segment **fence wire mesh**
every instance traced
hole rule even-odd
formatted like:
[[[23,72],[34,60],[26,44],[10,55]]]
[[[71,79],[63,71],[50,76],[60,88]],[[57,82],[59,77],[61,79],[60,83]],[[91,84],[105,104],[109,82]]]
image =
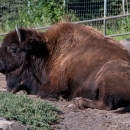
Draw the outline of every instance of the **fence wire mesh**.
[[[13,18],[17,16],[18,10],[22,8],[23,6],[23,4],[24,0],[0,0],[0,22],[5,21],[5,19],[8,20],[13,20]]]
[[[66,11],[73,11],[80,19],[81,20],[88,19],[99,18],[104,16],[104,0],[67,0],[66,3]],[[130,12],[130,1],[126,0],[124,0],[124,4],[123,5],[123,0],[106,0],[106,16],[112,16]]]
[[[85,20],[96,19],[105,17],[104,16],[104,0],[54,0],[59,4],[64,5],[65,7],[63,11],[66,13],[70,13],[69,17],[72,17],[72,15],[76,15],[76,16],[80,21]],[[19,9],[24,9],[23,7],[24,4],[28,4],[29,1],[32,1],[30,0],[0,0],[0,25],[2,22],[4,23],[9,20],[13,21],[13,17],[14,19],[17,15]],[[105,26],[106,30],[105,34],[108,35],[110,35],[114,33],[120,33],[129,32],[130,30],[130,25],[129,20],[130,22],[130,16],[125,16],[127,17],[121,17],[117,18],[109,19],[106,20],[106,24]],[[130,0],[124,0],[124,2],[123,4],[123,0],[107,0],[106,15],[107,17],[112,16],[123,14],[125,13],[126,14],[130,13]],[[104,20],[98,20],[96,21],[83,23],[86,25],[92,26],[93,27],[101,31],[102,32],[104,32]],[[42,0],[46,2],[45,3],[53,1],[51,0]],[[34,0],[36,1],[38,0]]]
[[[111,18],[107,17],[104,21],[104,18],[101,19],[100,17],[99,19],[87,20],[78,22],[76,23],[80,23],[85,25],[90,26],[98,30],[103,33],[103,34],[107,36],[108,35],[115,36],[112,34],[121,34],[125,33],[130,32],[130,21],[129,23],[130,19],[130,15],[126,16],[128,15],[124,16],[126,15],[119,15],[119,17],[109,17]],[[105,21],[105,25],[104,23]]]
[[[73,12],[79,19],[80,20],[84,20],[96,18],[100,18],[104,16],[104,0],[55,0],[55,2],[62,4],[64,4],[66,13],[67,12]],[[8,18],[9,20],[17,16],[18,10],[23,7],[24,4],[28,4],[29,1],[32,1],[30,0],[0,0],[0,21],[1,21]],[[124,0],[124,7],[123,4],[122,0],[107,0],[107,4],[106,11],[107,12],[106,16],[112,16],[130,12],[130,0]],[[47,0],[49,1],[44,0],[42,0],[49,3],[53,0]]]

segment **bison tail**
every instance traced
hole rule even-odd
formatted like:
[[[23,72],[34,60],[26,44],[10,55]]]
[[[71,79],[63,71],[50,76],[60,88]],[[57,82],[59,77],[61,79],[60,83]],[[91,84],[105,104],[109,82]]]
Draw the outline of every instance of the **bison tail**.
[[[115,113],[123,114],[128,113],[130,113],[130,105],[128,106],[123,108],[119,110],[116,110]]]

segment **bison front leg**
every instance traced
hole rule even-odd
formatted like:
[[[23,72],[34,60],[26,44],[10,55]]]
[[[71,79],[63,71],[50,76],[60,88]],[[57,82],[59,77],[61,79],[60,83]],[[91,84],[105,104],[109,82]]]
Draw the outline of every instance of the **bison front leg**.
[[[76,97],[78,98],[74,98],[73,101],[73,102],[77,107],[82,108],[90,108],[99,109],[102,110],[100,109],[107,110],[111,110],[112,109],[112,105],[111,104],[107,105],[101,100],[92,100],[80,97]]]
[[[44,98],[56,98],[54,99],[58,98],[59,94],[58,95],[58,91],[55,87],[51,86],[49,82],[45,84],[38,90],[37,94],[38,96],[39,97],[43,99]]]
[[[53,98],[57,99],[61,96],[66,97],[64,96],[68,95],[69,91],[68,90],[68,83],[66,78],[62,79],[58,76],[58,77],[56,76],[54,76],[48,79],[49,80],[46,84],[42,85],[40,89],[38,91],[37,95],[41,98]]]

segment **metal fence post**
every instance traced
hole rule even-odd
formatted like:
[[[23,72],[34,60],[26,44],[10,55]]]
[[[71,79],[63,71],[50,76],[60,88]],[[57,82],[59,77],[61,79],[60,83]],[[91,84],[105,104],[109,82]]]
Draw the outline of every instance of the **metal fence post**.
[[[128,5],[128,0],[126,0],[126,1],[127,13],[127,15],[129,11],[127,10],[129,10]]]
[[[122,0],[122,4],[123,14],[125,14],[125,11],[124,0]]]
[[[106,33],[106,17],[107,5],[107,0],[104,0],[104,31],[103,32],[105,37]]]

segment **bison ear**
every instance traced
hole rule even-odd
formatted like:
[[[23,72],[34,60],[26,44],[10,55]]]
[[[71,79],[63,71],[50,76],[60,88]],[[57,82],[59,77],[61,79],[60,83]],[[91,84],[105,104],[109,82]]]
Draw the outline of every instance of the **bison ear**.
[[[17,25],[17,23],[15,27],[19,41],[20,42],[22,42],[21,38],[21,34],[19,29]]]

